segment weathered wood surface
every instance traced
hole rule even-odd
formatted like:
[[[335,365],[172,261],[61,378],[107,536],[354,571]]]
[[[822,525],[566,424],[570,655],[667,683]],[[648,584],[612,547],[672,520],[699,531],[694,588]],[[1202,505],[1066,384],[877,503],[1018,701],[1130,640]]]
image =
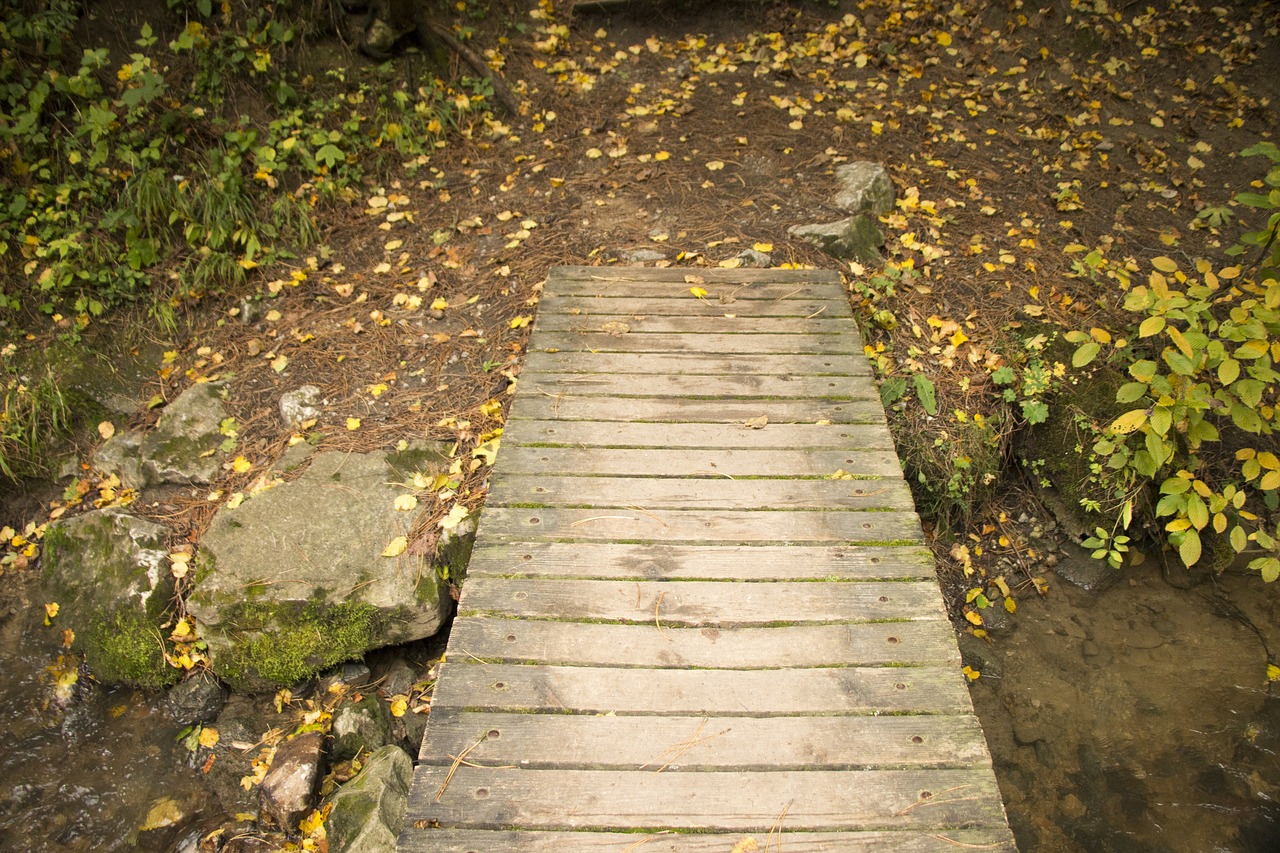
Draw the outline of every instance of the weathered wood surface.
[[[460,617],[453,625],[450,641],[453,653],[474,663],[528,663],[569,666],[635,667],[638,663],[684,669],[768,669],[847,666],[958,664],[959,654],[949,624],[940,620],[747,627],[724,630],[716,628],[690,628],[652,623],[638,625],[522,619],[506,616]]]
[[[532,619],[586,620],[653,624],[657,630],[673,625],[720,628],[775,624],[780,613],[794,614],[789,624],[830,623],[882,620],[938,619],[945,616],[933,582],[903,582],[881,581],[835,584],[803,582],[735,583],[690,581],[681,583],[558,579],[472,578],[463,614],[489,613]]]
[[[640,849],[645,853],[730,853],[736,846],[750,839],[760,851],[785,839],[785,853],[860,853],[866,851],[905,853],[956,853],[967,850],[978,850],[993,853],[1017,853],[1006,828],[972,829],[823,832],[792,832],[782,820],[782,832],[761,831],[754,833],[679,833],[668,830],[617,832],[498,831],[406,828],[400,838],[400,849],[406,853],[477,853],[500,850],[509,853],[565,853],[570,850],[591,853],[631,853]]]
[[[958,762],[979,763],[985,760],[986,748],[981,726],[973,716],[922,715],[870,717],[638,717],[480,713],[443,708],[433,711],[430,738],[424,742],[422,757],[429,762],[433,755],[456,755],[478,743],[467,755],[468,762],[490,767],[513,765],[528,769],[659,770],[666,772],[708,771],[826,770],[880,767],[949,767]]]
[[[525,447],[517,445],[503,450],[503,469],[514,472],[529,473],[573,471],[582,475],[621,475],[641,477],[673,477],[686,478],[696,476],[749,477],[831,477],[840,471],[859,477],[878,478],[900,476],[900,463],[892,450],[851,450],[640,449],[615,449],[544,447]]]
[[[728,853],[750,836],[760,849],[803,851],[1014,849],[980,727],[973,716],[954,637],[841,282],[835,274],[809,270],[664,270],[628,268],[557,268],[546,285],[449,643],[399,845],[404,853],[629,850]]]
[[[829,422],[838,424],[859,423],[884,423],[885,415],[878,397],[845,401],[812,399],[701,399],[653,396],[591,396],[581,393],[583,389],[563,389],[554,394],[540,385],[537,377],[530,377],[522,396],[513,404],[512,419],[546,419],[672,423],[715,423],[723,425],[743,424],[748,420],[764,416],[773,424]]]
[[[519,505],[593,507],[602,508],[635,507],[647,509],[753,509],[778,511],[789,509],[893,509],[907,505],[911,499],[907,485],[902,480],[813,480],[767,479],[735,480],[711,476],[687,479],[673,478],[576,477],[553,474],[499,474],[492,479],[486,506],[493,507]]]
[[[630,448],[771,449],[807,448],[844,449],[851,447],[893,450],[894,446],[887,429],[881,425],[855,425],[767,424],[758,429],[743,425],[707,424],[650,424],[646,423],[520,420],[510,425],[503,434],[504,444],[521,444],[531,446],[568,446]]]
[[[562,373],[558,374],[532,374],[521,378],[541,394],[589,396],[651,396],[658,395],[719,401],[738,398],[797,398],[809,400],[843,400],[868,399],[869,391],[865,377],[826,376],[816,377],[776,375],[728,375],[724,376],[682,375],[655,376],[643,374]],[[760,408],[758,415],[767,415],[767,410]]]
[[[618,353],[563,351],[557,352],[535,351],[528,354],[525,364],[525,374],[596,372],[605,374],[622,373],[661,376],[670,374],[723,375],[793,374],[811,376],[870,375],[871,367],[865,359],[850,359],[837,356],[735,354],[731,355],[703,355],[695,359],[680,354],[648,353]]]
[[[674,545],[667,543],[518,542],[505,543],[479,538],[468,568],[468,577],[493,576],[566,577],[644,580],[713,580],[755,582],[795,580],[839,582],[885,579],[934,579],[933,555],[923,546],[831,545],[812,546],[790,545]]]

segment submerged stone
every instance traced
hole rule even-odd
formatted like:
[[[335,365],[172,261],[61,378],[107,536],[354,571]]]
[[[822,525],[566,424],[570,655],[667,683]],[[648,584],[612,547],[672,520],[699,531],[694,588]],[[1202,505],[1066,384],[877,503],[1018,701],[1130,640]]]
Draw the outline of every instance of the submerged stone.
[[[234,509],[219,509],[203,539],[196,558],[195,587],[187,602],[209,646],[214,672],[237,689],[256,691],[290,686],[375,648],[424,638],[438,631],[451,603],[429,555],[405,552],[396,557],[380,556],[394,538],[409,535],[414,516],[393,510],[404,477],[384,454],[317,453],[300,479],[263,492]]]
[[[280,828],[288,832],[295,830],[300,820],[313,809],[322,773],[324,735],[318,731],[308,731],[285,742],[277,748],[271,765],[261,784],[260,797],[262,813]]]
[[[369,756],[359,774],[330,797],[331,809],[325,823],[330,853],[394,853],[398,834],[403,825],[413,765],[407,754],[397,746],[386,746]]]
[[[168,562],[167,529],[114,507],[90,512],[53,524],[46,533],[43,576],[60,606],[59,617],[75,632],[76,644],[83,649],[89,668],[100,681],[155,688],[177,681],[179,672],[166,664],[158,629],[175,590]]]

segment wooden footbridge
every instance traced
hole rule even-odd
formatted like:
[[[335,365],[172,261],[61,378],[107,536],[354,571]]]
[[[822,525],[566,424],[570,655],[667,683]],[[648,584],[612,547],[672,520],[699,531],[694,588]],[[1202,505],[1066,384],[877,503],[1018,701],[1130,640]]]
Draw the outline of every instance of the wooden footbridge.
[[[890,850],[919,851],[1015,850],[981,728],[974,716],[931,562],[839,277],[818,271],[710,271],[561,267],[547,281],[449,645],[399,842],[401,853],[612,851],[715,853]]]

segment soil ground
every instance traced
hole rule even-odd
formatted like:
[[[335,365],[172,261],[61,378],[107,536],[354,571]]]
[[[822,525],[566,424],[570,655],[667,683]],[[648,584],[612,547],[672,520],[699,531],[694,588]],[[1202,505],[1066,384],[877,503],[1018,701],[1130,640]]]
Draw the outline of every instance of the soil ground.
[[[1197,213],[1224,204],[1262,174],[1262,165],[1236,153],[1275,134],[1280,61],[1280,11],[1271,3],[1108,7],[1107,1],[967,4],[935,2],[661,3],[635,1],[553,10],[550,18],[494,11],[474,39],[482,47],[500,45],[501,72],[528,106],[525,114],[465,125],[435,154],[390,170],[346,205],[322,211],[324,249],[288,268],[272,269],[243,294],[203,300],[188,318],[192,329],[143,396],[170,399],[199,377],[225,380],[249,470],[228,472],[215,489],[225,495],[246,491],[296,438],[276,411],[280,394],[309,383],[323,389],[325,413],[305,436],[327,449],[369,450],[423,438],[457,440],[462,458],[499,428],[517,377],[542,281],[553,264],[609,264],[640,248],[662,253],[663,263],[692,268],[729,264],[744,249],[766,243],[773,262],[841,269],[860,315],[868,318],[867,341],[887,375],[928,375],[938,393],[937,416],[902,402],[890,415],[910,474],[932,471],[928,460],[952,458],[975,415],[991,425],[989,466],[942,510],[965,529],[936,531],[944,587],[958,615],[967,584],[950,544],[966,540],[979,570],[1006,573],[1015,598],[1037,599],[1037,577],[1049,598],[1012,618],[1026,635],[1052,622],[1053,596],[1072,597],[1042,563],[1056,549],[1029,539],[1034,518],[1047,520],[1011,460],[1010,435],[1023,426],[989,379],[995,366],[1020,359],[1035,328],[1085,328],[1115,309],[1115,293],[1072,268],[1083,252],[1097,248],[1108,257],[1219,257],[1238,235],[1234,224],[1210,229]],[[788,226],[840,218],[831,201],[836,165],[857,160],[880,161],[895,179],[900,205],[885,221],[885,270],[838,261],[787,234]],[[994,735],[1007,800],[1026,849],[1187,849],[1166,840],[1097,841],[1065,830],[1093,801],[1026,799],[1035,765],[1010,756],[1038,741]],[[175,541],[197,542],[217,502],[185,491],[142,509],[174,526]],[[472,510],[483,505],[485,466],[476,468],[460,490]],[[416,547],[428,551],[445,503],[423,512]],[[1210,669],[1216,650],[1208,643],[1182,652]],[[146,426],[157,414],[141,406],[127,426]]]

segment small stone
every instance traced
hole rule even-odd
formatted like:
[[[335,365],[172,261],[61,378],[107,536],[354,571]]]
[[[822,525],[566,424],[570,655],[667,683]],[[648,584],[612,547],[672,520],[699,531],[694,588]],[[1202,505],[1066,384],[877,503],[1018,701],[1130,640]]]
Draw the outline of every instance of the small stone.
[[[358,775],[332,795],[329,801],[332,806],[324,824],[330,853],[395,853],[396,839],[403,825],[413,764],[407,754],[397,746],[387,746],[371,754]]]
[[[118,432],[97,449],[92,458],[91,463],[94,468],[105,474],[115,474],[126,487],[141,488],[145,483],[141,468],[141,454],[142,435],[137,429],[124,432]]]
[[[660,261],[666,259],[666,254],[660,251],[647,248],[623,249],[617,252],[617,257],[625,263],[630,263],[634,264]]]
[[[278,404],[281,417],[286,426],[297,429],[304,422],[318,418],[321,414],[322,392],[316,385],[304,385],[295,390],[282,394]]]
[[[1045,564],[1050,567],[1056,567],[1060,561],[1058,555],[1050,553],[1044,559]]]
[[[1064,816],[1073,820],[1077,820],[1084,817],[1087,813],[1087,808],[1083,802],[1074,794],[1069,794],[1059,800],[1059,807]]]
[[[170,690],[165,699],[165,712],[180,726],[193,725],[197,723],[206,723],[217,718],[227,700],[227,691],[217,679],[207,674],[197,674],[181,682]]]
[[[891,178],[883,165],[869,161],[858,161],[837,167],[836,175],[839,188],[834,198],[835,205],[846,212],[857,214],[868,214],[875,217],[891,212],[894,207],[896,192]]]
[[[316,731],[309,731],[283,743],[277,749],[270,768],[261,783],[260,798],[262,813],[284,831],[294,831],[301,819],[314,808],[317,789],[322,773],[322,761],[323,733]]]
[[[421,672],[402,658],[396,658],[381,668],[381,675],[379,679],[379,685],[382,692],[389,696],[409,694],[413,687],[421,678]]]
[[[858,214],[835,222],[792,226],[787,232],[814,244],[833,257],[844,259],[851,259],[871,264],[880,258],[880,249],[884,244],[884,238],[876,221],[867,215]]]
[[[387,704],[374,694],[366,694],[360,701],[342,705],[334,712],[331,731],[333,738],[332,755],[336,760],[352,759],[363,752],[369,752],[379,749],[392,741],[392,718]]]

